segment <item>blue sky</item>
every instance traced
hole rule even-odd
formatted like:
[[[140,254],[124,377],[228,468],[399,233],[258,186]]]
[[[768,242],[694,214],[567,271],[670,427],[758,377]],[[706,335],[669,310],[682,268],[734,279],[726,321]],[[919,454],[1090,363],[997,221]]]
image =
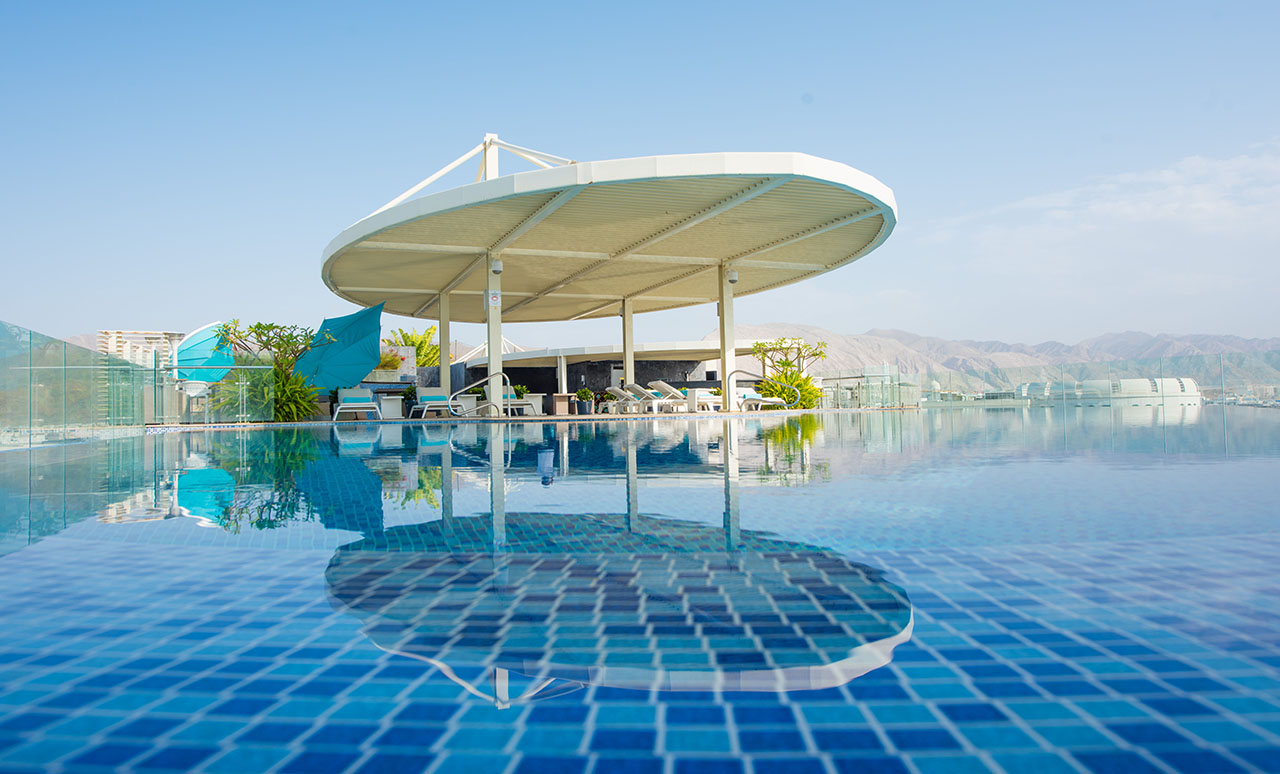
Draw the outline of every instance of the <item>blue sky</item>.
[[[320,250],[342,229],[495,131],[512,142],[581,159],[724,150],[798,150],[837,160],[873,174],[896,190],[900,219],[897,231],[878,252],[825,278],[739,301],[739,323],[798,322],[848,333],[881,327],[946,337],[1071,342],[1112,330],[1280,336],[1273,300],[1280,278],[1280,113],[1277,3],[644,3],[337,4],[285,3],[5,4],[0,8],[0,227],[5,235],[0,318],[58,336],[109,328],[186,330],[228,317],[308,324],[353,310],[320,282]],[[619,338],[618,322],[510,325],[507,337],[532,345],[607,343]],[[715,327],[714,305],[637,317],[638,340],[698,338]],[[479,342],[478,326],[456,326],[455,338]],[[388,315],[388,327],[425,324]]]

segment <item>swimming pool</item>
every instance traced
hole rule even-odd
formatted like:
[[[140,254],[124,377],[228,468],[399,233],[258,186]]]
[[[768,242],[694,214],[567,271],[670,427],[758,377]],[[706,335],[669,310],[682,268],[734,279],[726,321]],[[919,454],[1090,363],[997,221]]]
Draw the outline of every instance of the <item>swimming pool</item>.
[[[54,771],[654,773],[1280,771],[1280,536],[1276,535],[1280,410],[1207,406],[1172,410],[1087,408],[808,414],[783,418],[327,426],[169,433],[0,454],[4,599],[0,605],[0,772]]]

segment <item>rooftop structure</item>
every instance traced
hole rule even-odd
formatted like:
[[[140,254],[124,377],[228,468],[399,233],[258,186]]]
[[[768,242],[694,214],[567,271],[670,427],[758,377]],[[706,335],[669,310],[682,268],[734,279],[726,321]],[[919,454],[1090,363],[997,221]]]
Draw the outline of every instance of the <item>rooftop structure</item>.
[[[475,148],[338,235],[324,251],[322,276],[327,286],[341,297],[366,307],[383,302],[390,313],[440,320],[440,340],[447,340],[450,320],[488,323],[489,351],[500,351],[501,322],[557,321],[622,316],[624,360],[629,377],[633,370],[632,314],[718,302],[725,395],[733,394],[733,298],[791,284],[838,268],[866,255],[886,239],[897,221],[893,192],[873,177],[843,164],[799,153],[711,153],[578,162],[516,146],[488,134]],[[477,154],[482,157],[478,182],[415,199],[414,195]],[[544,168],[498,177],[498,152],[502,148]],[[494,357],[488,365],[496,391],[502,357]]]

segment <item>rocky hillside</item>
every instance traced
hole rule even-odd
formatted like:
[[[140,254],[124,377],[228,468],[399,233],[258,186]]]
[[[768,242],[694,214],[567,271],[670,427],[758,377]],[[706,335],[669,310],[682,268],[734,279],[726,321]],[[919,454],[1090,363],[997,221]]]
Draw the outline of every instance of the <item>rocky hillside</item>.
[[[959,370],[989,370],[1053,364],[1153,358],[1238,352],[1256,352],[1280,350],[1280,338],[1250,339],[1235,336],[1152,334],[1137,332],[1109,333],[1071,345],[1053,341],[1036,344],[1022,344],[993,341],[950,340],[923,336],[896,330],[874,329],[861,334],[840,334],[815,326],[772,322],[765,325],[736,327],[736,337],[740,339],[772,339],[784,336],[829,342],[829,358],[813,370],[818,373],[849,371],[883,363],[896,364],[908,373],[942,369]],[[712,341],[717,336],[713,332],[704,338]]]

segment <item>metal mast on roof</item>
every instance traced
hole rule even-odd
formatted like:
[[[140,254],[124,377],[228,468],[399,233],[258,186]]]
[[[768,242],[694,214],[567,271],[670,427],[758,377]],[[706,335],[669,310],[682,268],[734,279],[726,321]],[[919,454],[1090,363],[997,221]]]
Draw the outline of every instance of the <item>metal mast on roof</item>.
[[[502,141],[496,133],[487,133],[479,144],[379,208],[365,218],[373,217],[409,199],[479,154],[480,162],[475,182],[493,179],[499,176],[498,149],[507,151],[542,168],[575,164],[573,160]],[[485,299],[487,323],[487,346],[501,341],[501,293],[499,275],[502,266],[499,260],[495,271],[493,250],[482,257],[488,267]],[[431,304],[438,303],[438,341],[450,342],[450,287],[445,287],[437,296],[417,311],[421,315]],[[489,395],[501,395],[501,381],[497,375],[501,370],[502,344],[489,347],[489,372],[494,375],[489,384]],[[451,353],[446,345],[441,349],[439,385],[445,395],[451,394]],[[454,281],[455,286],[470,272],[469,270]]]
[[[479,144],[373,212],[368,217],[372,217],[405,201],[476,156],[482,154],[475,182],[499,177],[497,149],[503,149],[542,168],[550,168],[575,164],[574,160],[527,148],[503,141],[495,133],[487,133]]]

